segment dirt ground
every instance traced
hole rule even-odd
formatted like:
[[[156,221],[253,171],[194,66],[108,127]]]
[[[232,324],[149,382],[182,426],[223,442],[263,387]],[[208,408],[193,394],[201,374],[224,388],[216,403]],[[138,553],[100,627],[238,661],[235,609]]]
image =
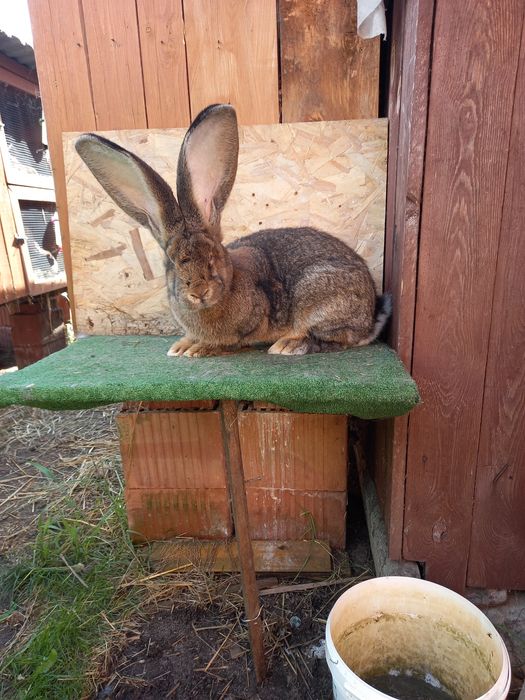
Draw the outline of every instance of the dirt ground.
[[[144,598],[153,597],[115,635],[96,680],[97,690],[86,697],[95,698],[208,698],[219,700],[254,698],[322,699],[331,697],[331,679],[324,657],[324,627],[331,604],[350,582],[347,567],[343,585],[330,585],[297,594],[269,595],[265,597],[265,637],[269,669],[267,679],[259,690],[255,686],[238,576],[196,576],[184,594],[171,591],[169,581],[151,594],[146,590]],[[35,538],[38,516],[57,496],[53,484],[72,485],[67,490],[79,499],[79,488],[86,489],[84,475],[104,476],[104,468],[121,469],[114,418],[118,406],[94,411],[55,413],[26,408],[5,409],[0,415],[0,569],[16,559]],[[354,574],[371,575],[371,561],[362,511],[352,522],[351,538],[354,557]],[[18,613],[0,625],[0,645],[8,646],[31,621]],[[303,583],[311,579],[279,579],[265,577],[260,587]],[[359,501],[351,509],[358,515]]]
[[[333,602],[349,583],[340,572],[335,576],[340,582],[300,592],[264,595],[265,638],[269,668],[268,678],[258,690],[255,686],[238,577],[233,575],[220,577],[202,574],[190,579],[182,574],[145,593],[145,602],[133,616],[115,630],[114,639],[100,641],[107,648],[103,663],[93,676],[91,699],[114,698],[129,700],[159,698],[229,700],[261,699],[320,700],[331,698],[331,678],[325,661],[322,643],[327,615]],[[57,494],[56,485],[75,495],[77,501],[89,503],[89,478],[119,478],[120,460],[114,418],[117,407],[93,411],[54,413],[22,408],[7,409],[0,412],[0,569],[17,557],[34,540],[38,515]],[[349,557],[353,575],[371,575],[372,567],[365,522],[359,499],[351,495],[349,530]],[[517,604],[513,620],[503,619],[498,627],[506,638],[514,663],[513,698],[517,698],[522,683],[525,659],[525,605]],[[30,621],[21,614],[14,614],[2,623],[2,600],[0,591],[0,646],[7,647]],[[307,581],[274,579],[261,582],[261,588]]]

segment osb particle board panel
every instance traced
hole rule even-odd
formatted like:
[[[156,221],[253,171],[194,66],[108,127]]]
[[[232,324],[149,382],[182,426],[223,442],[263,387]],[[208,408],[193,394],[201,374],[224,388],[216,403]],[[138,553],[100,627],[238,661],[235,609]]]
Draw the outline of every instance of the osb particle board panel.
[[[332,233],[356,249],[368,261],[379,289],[382,278],[386,169],[387,121],[376,119],[241,127],[239,167],[236,182],[222,218],[225,243],[264,227],[311,225]],[[74,150],[75,133],[64,134],[65,158],[77,326],[79,332],[99,334],[164,334],[176,331],[167,304],[162,253],[150,234],[121,211],[103,191]],[[181,129],[162,130],[131,130],[100,133],[138,154],[153,166],[174,189],[177,157],[185,131]]]

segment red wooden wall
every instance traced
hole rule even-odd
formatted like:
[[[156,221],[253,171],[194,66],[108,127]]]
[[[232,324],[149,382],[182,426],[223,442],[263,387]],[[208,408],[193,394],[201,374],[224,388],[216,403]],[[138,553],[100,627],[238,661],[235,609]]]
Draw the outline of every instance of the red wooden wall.
[[[525,402],[523,358],[525,346],[525,293],[524,256],[519,241],[524,219],[523,115],[525,74],[524,3],[519,0],[466,0],[457,6],[442,0],[411,0],[396,4],[391,105],[392,127],[387,256],[387,281],[397,297],[392,339],[420,386],[423,402],[407,420],[397,420],[381,431],[377,478],[389,528],[392,555],[425,562],[427,577],[459,590],[469,586],[525,589],[525,571],[518,553],[525,551],[525,511],[523,501],[525,486]]]

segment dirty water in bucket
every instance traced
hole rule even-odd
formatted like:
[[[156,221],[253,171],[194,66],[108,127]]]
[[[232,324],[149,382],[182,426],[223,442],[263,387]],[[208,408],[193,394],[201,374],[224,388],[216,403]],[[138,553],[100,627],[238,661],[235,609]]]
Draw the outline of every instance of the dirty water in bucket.
[[[363,678],[367,683],[374,688],[398,700],[455,700],[455,696],[445,690],[441,683],[431,674],[427,673],[424,677],[414,674],[410,671],[403,672],[396,669],[393,669],[388,673]]]

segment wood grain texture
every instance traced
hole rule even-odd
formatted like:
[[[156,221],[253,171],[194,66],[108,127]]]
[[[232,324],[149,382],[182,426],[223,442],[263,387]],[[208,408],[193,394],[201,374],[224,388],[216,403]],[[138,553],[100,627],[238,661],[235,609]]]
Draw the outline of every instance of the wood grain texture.
[[[236,107],[240,124],[265,124],[279,121],[277,26],[275,0],[245,0],[241,3],[236,0],[183,0],[191,110],[192,119],[208,104],[219,102],[231,103]]]
[[[99,2],[99,0],[81,0],[89,63],[94,110],[98,129],[124,128],[143,128],[147,127],[137,16],[136,0],[120,0],[116,2]]]
[[[5,303],[22,297],[28,294],[21,253],[15,244],[16,226],[9,189],[5,177],[2,156],[0,152],[0,303]]]
[[[148,128],[186,127],[190,124],[189,95],[186,64],[184,28],[182,9],[182,0],[137,0],[137,9],[144,90]]]
[[[522,193],[525,180],[525,126],[523,118],[525,111],[525,28],[524,24],[514,106],[494,299],[484,397],[468,570],[468,586],[525,590],[525,566],[523,560],[525,549],[525,373],[525,304],[525,249],[523,243],[523,223],[525,219],[525,200]]]
[[[385,288],[393,294],[393,314],[390,326],[390,341],[408,370],[412,367],[413,335],[416,301],[417,267],[425,152],[434,3],[427,0],[408,0],[394,5],[389,108],[389,146],[385,246]],[[390,558],[397,560],[402,558],[402,552],[407,442],[410,416],[389,420],[390,425],[378,426],[377,432],[378,448],[377,453],[376,483],[380,499],[384,506],[384,515],[387,526]]]
[[[224,543],[200,541],[183,541],[155,542],[151,548],[150,561],[153,571],[164,571],[179,567],[196,567],[200,570],[213,571],[219,573],[223,572],[239,571],[239,560],[236,540]],[[252,541],[255,570],[260,573],[329,573],[332,569],[332,558],[328,543],[323,541]]]
[[[68,288],[73,310],[72,266],[68,224],[66,191],[62,144],[62,132],[71,130],[90,131],[96,128],[95,116],[91,99],[90,78],[79,5],[68,0],[29,0],[29,6],[41,95],[46,118],[49,147],[54,177],[57,209],[60,218],[65,267],[68,279]],[[49,31],[53,27],[62,27],[63,31]]]
[[[418,273],[418,301],[416,310],[413,372],[424,401],[411,415],[407,470],[404,557],[426,562],[426,577],[457,590],[464,590],[484,385],[490,326],[490,314],[497,258],[520,38],[525,6],[518,0],[498,4],[468,0],[456,6],[438,2],[436,9]]]
[[[239,167],[235,185],[222,217],[225,242],[265,227],[313,225],[339,236],[357,250],[369,263],[377,285],[381,289],[383,243],[387,120],[350,121],[241,127]],[[66,134],[65,138],[70,224],[74,237],[72,241],[77,329],[83,332],[108,334],[169,333],[174,331],[165,288],[164,263],[160,249],[148,231],[140,228],[141,261],[136,255],[138,240],[131,241],[130,231],[137,230],[137,224],[119,210],[104,192],[74,150],[74,141],[78,134]],[[109,138],[132,150],[147,161],[175,188],[176,161],[184,130],[103,132]],[[144,273],[144,259],[152,273],[151,280]]]
[[[248,627],[251,650],[258,684],[263,681],[267,672],[264,648],[264,619],[256,580],[253,549],[252,545],[243,464],[238,425],[239,402],[231,400],[220,400],[220,411],[228,488],[232,510],[235,534],[238,547],[238,554],[245,610]]]
[[[372,118],[378,116],[379,68],[379,39],[365,40],[359,38],[356,29],[356,3],[345,0],[279,0],[282,107],[282,122]]]

